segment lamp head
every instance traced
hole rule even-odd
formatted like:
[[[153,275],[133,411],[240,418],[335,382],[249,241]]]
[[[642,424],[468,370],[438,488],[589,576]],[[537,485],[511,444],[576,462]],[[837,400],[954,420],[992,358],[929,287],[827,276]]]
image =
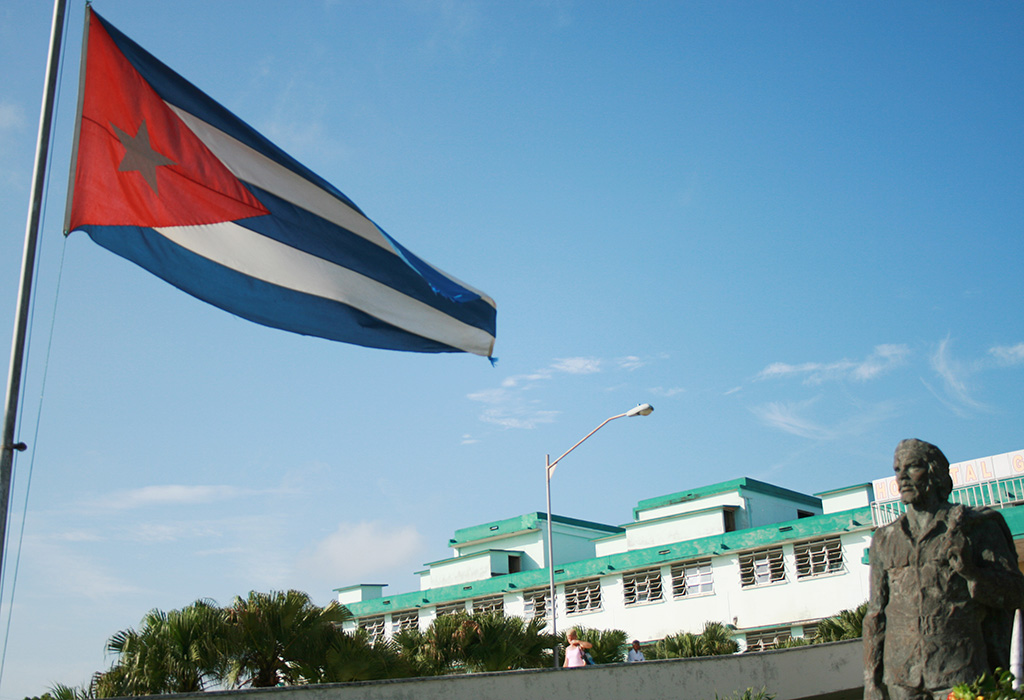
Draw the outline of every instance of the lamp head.
[[[639,415],[644,416],[650,415],[654,409],[652,405],[648,403],[640,404],[626,412],[626,416],[631,417]]]

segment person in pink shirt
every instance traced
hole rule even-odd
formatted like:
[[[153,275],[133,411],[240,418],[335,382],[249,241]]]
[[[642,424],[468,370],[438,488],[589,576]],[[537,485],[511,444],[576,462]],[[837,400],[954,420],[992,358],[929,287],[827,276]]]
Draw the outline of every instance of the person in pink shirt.
[[[593,644],[578,639],[575,629],[571,629],[567,635],[567,641],[568,645],[565,654],[565,658],[563,663],[563,667],[570,668],[582,667],[586,665],[586,661],[584,657],[584,650],[591,648]]]

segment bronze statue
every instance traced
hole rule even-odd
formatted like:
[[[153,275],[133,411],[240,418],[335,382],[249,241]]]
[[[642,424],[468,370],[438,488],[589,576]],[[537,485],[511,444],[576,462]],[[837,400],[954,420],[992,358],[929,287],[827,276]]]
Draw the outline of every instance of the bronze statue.
[[[869,603],[863,626],[865,658],[865,700],[944,700],[953,685],[972,681],[985,672],[1009,668],[1009,650],[1014,611],[1024,605],[1024,576],[1019,569],[1013,539],[1003,517],[994,510],[947,503],[952,487],[948,460],[936,446],[919,440],[903,440],[895,450],[894,468],[906,514],[875,532],[870,550],[871,586]]]

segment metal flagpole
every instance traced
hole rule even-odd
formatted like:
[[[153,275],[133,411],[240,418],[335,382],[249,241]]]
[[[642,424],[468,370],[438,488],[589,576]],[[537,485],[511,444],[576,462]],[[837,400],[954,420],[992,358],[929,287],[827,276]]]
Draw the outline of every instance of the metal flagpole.
[[[32,282],[35,263],[40,215],[53,118],[53,108],[59,64],[66,0],[55,0],[51,32],[49,53],[37,142],[37,148],[33,174],[33,184],[30,198],[19,290],[5,403],[2,438],[0,442],[0,569],[2,569],[7,527],[14,452],[24,450],[26,445],[14,441],[25,348]]]

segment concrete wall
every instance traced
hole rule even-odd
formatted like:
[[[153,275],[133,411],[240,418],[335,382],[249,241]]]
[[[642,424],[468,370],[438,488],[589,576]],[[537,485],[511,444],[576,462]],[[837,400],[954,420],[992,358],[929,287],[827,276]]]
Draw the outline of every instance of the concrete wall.
[[[805,698],[821,698],[825,700],[860,700],[863,682],[862,641],[855,640],[774,651],[698,659],[652,661],[636,664],[614,664],[571,670],[529,670],[405,680],[321,685],[190,694],[208,700],[216,696],[240,696],[237,700],[479,700],[484,697],[502,700],[536,700],[540,698],[585,698],[589,700],[622,700],[627,697],[648,700],[714,700],[716,696],[723,699],[752,686],[756,691],[764,687],[779,700],[801,700]]]

